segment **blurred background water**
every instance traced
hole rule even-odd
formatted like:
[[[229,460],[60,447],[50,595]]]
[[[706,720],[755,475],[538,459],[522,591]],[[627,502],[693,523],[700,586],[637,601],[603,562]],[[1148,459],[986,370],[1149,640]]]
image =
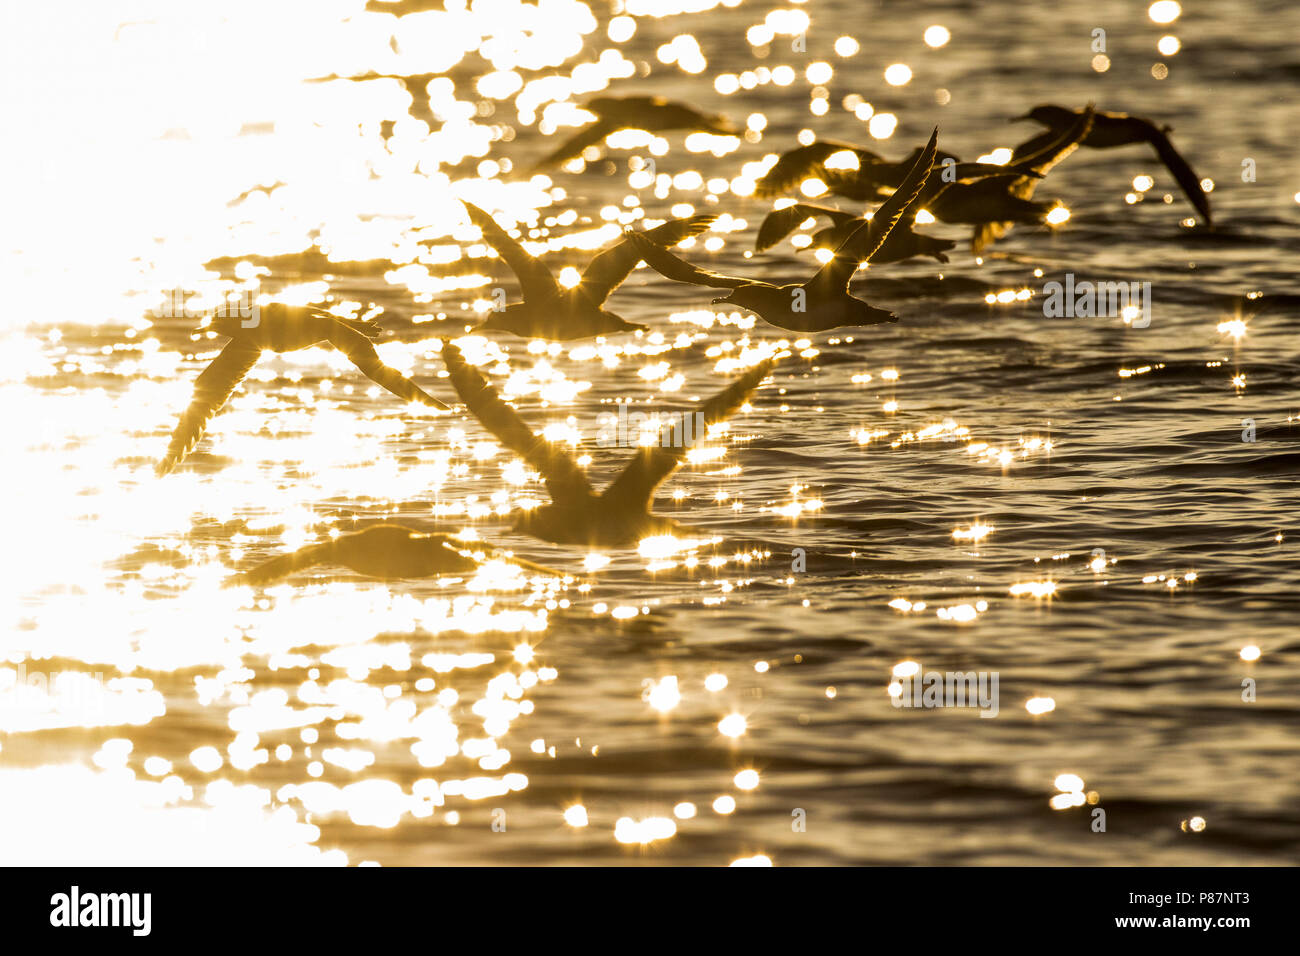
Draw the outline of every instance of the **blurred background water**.
[[[1300,11],[1291,3],[943,3],[711,0],[165,3],[4,4],[0,355],[0,414],[7,457],[0,677],[0,861],[51,863],[1279,864],[1300,847],[1296,476],[1300,466],[1300,341],[1293,289],[1300,177],[1294,150]],[[685,469],[661,490],[659,508],[723,537],[766,541],[766,558],[721,562],[632,551],[594,555],[510,534],[508,514],[545,493],[472,418],[406,408],[323,348],[263,359],[183,469],[161,480],[151,470],[216,343],[159,305],[176,288],[196,312],[233,293],[379,316],[383,357],[450,402],[437,350],[479,320],[495,287],[518,288],[463,217],[462,196],[516,225],[554,268],[582,264],[629,225],[700,211],[724,215],[682,255],[714,268],[771,278],[806,275],[814,260],[788,242],[750,258],[755,229],[772,202],[752,197],[753,179],[806,130],[902,158],[938,124],[942,147],[972,159],[1037,132],[1007,121],[1040,103],[1088,103],[1169,123],[1176,144],[1209,181],[1219,229],[1206,232],[1149,149],[1079,150],[1038,187],[1073,213],[1059,230],[1021,227],[976,261],[961,227],[928,227],[962,242],[946,265],[916,261],[866,270],[855,287],[901,322],[794,341],[743,313],[709,310],[709,293],[638,270],[609,305],[652,333],[562,345],[470,337],[462,342],[531,420],[585,438],[595,479],[614,475],[628,452],[593,446],[598,414],[623,399],[649,411],[682,408],[724,386],[737,356],[778,343],[790,354],[730,430],[726,456]],[[325,567],[266,591],[220,589],[232,570],[378,518],[463,531],[575,575],[568,587],[453,579],[383,584]],[[521,172],[584,121],[583,98],[653,92],[731,116],[744,136],[620,134],[592,160],[532,178]],[[1065,275],[1151,283],[1150,327],[1112,318],[1044,319],[1042,284]],[[914,670],[997,672],[1000,710],[896,708],[889,685]]]

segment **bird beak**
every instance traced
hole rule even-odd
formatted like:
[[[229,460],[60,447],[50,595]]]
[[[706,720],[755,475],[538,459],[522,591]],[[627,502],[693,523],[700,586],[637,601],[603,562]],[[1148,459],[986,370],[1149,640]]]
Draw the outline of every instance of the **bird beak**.
[[[1031,120],[1031,115],[1029,113],[1014,117],[1008,120],[1009,123],[1012,123]]]

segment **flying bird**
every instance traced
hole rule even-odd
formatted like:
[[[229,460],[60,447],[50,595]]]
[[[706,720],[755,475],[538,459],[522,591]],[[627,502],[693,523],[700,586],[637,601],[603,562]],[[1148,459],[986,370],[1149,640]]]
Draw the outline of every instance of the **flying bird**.
[[[900,162],[892,162],[863,147],[835,140],[817,140],[809,144],[794,148],[782,154],[768,172],[756,181],[754,194],[762,199],[787,194],[809,178],[821,179],[830,193],[863,203],[883,198],[891,191],[898,188],[926,148],[920,146]],[[857,166],[827,165],[831,158],[843,153],[852,153]],[[936,155],[936,164],[958,160],[951,154],[939,150]]]
[[[159,477],[170,473],[187,457],[200,440],[210,419],[220,410],[265,351],[286,353],[326,342],[343,352],[366,376],[399,397],[444,411],[450,407],[429,395],[407,377],[382,362],[372,342],[380,336],[380,327],[372,321],[343,319],[314,308],[273,303],[260,307],[250,328],[239,315],[217,315],[207,328],[232,340],[196,379],[193,399],[180,418],[166,453],[155,468]]]
[[[467,361],[456,347],[447,343],[441,352],[452,383],[464,403],[488,431],[542,476],[552,503],[521,513],[513,530],[555,543],[614,548],[631,547],[646,537],[677,534],[685,528],[674,520],[651,513],[655,490],[677,470],[692,445],[684,423],[674,426],[676,434],[666,429],[659,444],[639,448],[627,468],[598,495],[572,454],[533,432],[514,408],[504,402],[495,388]],[[769,359],[749,369],[734,382],[699,406],[695,419],[704,429],[727,420],[746,402],[775,365],[775,359]],[[694,440],[706,437],[697,433]]]
[[[1209,199],[1197,175],[1183,156],[1177,151],[1168,137],[1171,127],[1158,125],[1151,120],[1117,112],[1096,111],[1091,129],[1081,143],[1084,147],[1105,149],[1140,143],[1150,144],[1206,224],[1213,225]],[[1040,105],[1014,120],[1032,120],[1048,128],[1045,132],[1022,144],[1016,150],[1016,157],[1037,152],[1045,141],[1049,141],[1075,122],[1082,112],[1055,105]]]
[[[1050,170],[1076,150],[1089,134],[1095,119],[1095,111],[1090,103],[1063,131],[1040,140],[1036,150],[1020,152],[1018,162],[1014,157],[1007,174],[984,179],[971,185],[945,190],[932,204],[936,210],[935,215],[949,222],[960,221],[971,222],[974,226],[971,243],[972,253],[978,257],[986,247],[1007,234],[1016,222],[1051,223],[1050,215],[1061,205],[1058,201],[1036,201],[1032,198],[1038,184]],[[1005,218],[998,218],[1003,211],[1007,214]]]
[[[686,104],[655,96],[631,96],[627,97],[597,97],[583,104],[582,108],[596,114],[596,123],[585,127],[531,167],[531,175],[579,156],[589,147],[599,145],[611,134],[626,129],[633,129],[656,133],[678,130],[702,131],[722,135],[739,135],[739,131],[733,122],[723,115],[705,113]]]
[[[572,288],[564,288],[540,259],[530,254],[482,209],[465,201],[471,219],[480,229],[484,238],[508,264],[519,281],[524,301],[508,305],[488,317],[475,331],[504,331],[518,336],[563,341],[621,332],[648,331],[646,326],[628,322],[603,306],[612,292],[628,277],[642,259],[640,248],[629,236],[595,256]],[[673,220],[638,235],[653,244],[674,245],[707,229],[718,218],[713,215],[699,215],[688,218]]]
[[[862,326],[898,320],[892,313],[873,307],[849,293],[849,281],[863,262],[871,262],[899,221],[915,204],[932,172],[936,154],[937,129],[899,188],[881,205],[870,221],[862,221],[818,272],[808,282],[783,285],[714,273],[698,268],[650,242],[638,239],[642,256],[650,266],[667,278],[700,285],[732,289],[728,295],[713,302],[734,304],[754,312],[775,327],[798,332],[817,332],[847,326]]]
[[[1005,166],[992,166],[1002,172],[970,181],[960,181],[939,186],[932,194],[924,195],[920,201],[939,221],[976,226],[971,235],[971,253],[978,256],[990,244],[1005,236],[1018,221],[1028,225],[1057,224],[1051,214],[1063,205],[1058,199],[1046,200],[1034,199],[1035,189],[1052,168],[1076,150],[1092,128],[1093,111],[1090,104],[1066,129],[1043,140],[1034,152],[1025,152]]]
[[[498,560],[535,572],[555,577],[563,577],[559,572],[497,552],[485,554],[473,543],[444,534],[422,532],[401,525],[384,523],[319,544],[311,545],[271,559],[230,579],[230,586],[259,586],[269,584],[306,569],[321,565],[340,565],[364,576],[387,580],[424,578],[445,574],[473,574],[486,560]]]
[[[994,236],[981,234],[983,225],[1000,219],[1041,223],[1058,203],[1029,201],[1034,186],[1052,164],[1038,165],[1027,160],[1007,165],[958,161],[954,155],[937,150],[935,164],[913,209],[891,232],[871,262],[884,265],[920,255],[947,262],[947,254],[957,243],[913,231],[915,212],[924,209],[944,223],[976,225],[971,247],[977,255]],[[766,184],[768,194],[793,185],[812,172],[818,172],[830,193],[868,202],[891,193],[902,181],[897,168],[911,169],[922,152],[919,148],[904,163],[862,162],[859,169],[847,172],[809,166],[814,160],[823,164],[833,153],[820,147],[831,145],[869,156],[869,151],[825,140],[790,152],[758,184]],[[863,220],[852,213],[819,204],[797,203],[770,212],[760,225],[754,251],[763,251],[779,242],[808,218],[829,217],[832,225],[813,234],[813,247],[836,249]],[[791,164],[782,170],[787,158]]]

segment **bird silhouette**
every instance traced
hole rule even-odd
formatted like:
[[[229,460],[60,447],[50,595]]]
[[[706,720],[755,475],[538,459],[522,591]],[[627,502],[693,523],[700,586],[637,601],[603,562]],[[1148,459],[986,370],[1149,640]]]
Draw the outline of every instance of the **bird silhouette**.
[[[732,289],[728,296],[713,300],[717,303],[736,304],[754,312],[775,327],[798,332],[822,331],[847,326],[862,326],[898,320],[892,313],[873,307],[849,294],[849,281],[863,262],[871,262],[899,221],[916,202],[932,172],[936,154],[937,128],[899,188],[881,205],[870,221],[862,221],[817,273],[807,282],[781,285],[715,273],[698,268],[663,249],[638,238],[642,256],[650,266],[668,278],[693,284]]]
[[[1042,222],[1057,203],[1029,201],[1034,187],[1012,184],[1035,183],[1047,173],[1028,160],[1005,165],[959,161],[953,154],[937,151],[932,171],[914,207],[916,211],[924,209],[944,223],[976,226],[971,248],[976,255],[996,236],[980,232],[985,224],[1000,218],[1019,222]],[[898,170],[904,163],[862,162],[858,170],[845,172],[816,166],[835,152],[829,146],[853,150],[860,157],[874,153],[833,141],[821,141],[786,154],[790,164],[783,170],[781,160],[766,176],[768,193],[792,186],[809,174],[818,173],[831,194],[869,202],[890,194],[902,182]],[[761,223],[754,251],[762,251],[780,241],[806,219],[827,216],[833,225],[812,235],[815,248],[835,248],[863,221],[857,216],[822,204],[798,203],[770,212]],[[871,262],[884,265],[922,254],[946,263],[946,253],[957,243],[914,232],[914,214],[909,214],[893,229]],[[922,152],[919,148],[904,162],[913,165]]]
[[[561,578],[562,573],[498,552],[484,554],[479,543],[461,540],[445,534],[423,532],[396,524],[384,523],[319,544],[311,545],[266,561],[230,579],[230,586],[260,586],[275,582],[303,570],[320,565],[339,565],[365,576],[385,580],[424,578],[445,574],[472,574],[487,560],[499,560],[538,573]]]
[[[343,319],[314,308],[274,303],[260,307],[250,328],[239,315],[216,315],[207,328],[232,339],[197,378],[191,404],[181,415],[165,454],[156,467],[159,477],[170,473],[187,457],[200,440],[210,419],[222,408],[265,350],[284,354],[326,342],[343,352],[366,376],[399,397],[444,411],[450,407],[424,392],[415,382],[383,363],[371,341],[379,337],[381,329],[375,322]]]
[[[574,287],[564,289],[540,259],[530,254],[482,209],[465,201],[471,219],[480,229],[484,238],[508,264],[519,282],[524,301],[508,305],[491,315],[475,331],[503,331],[519,336],[564,341],[620,332],[647,331],[647,326],[628,322],[603,307],[609,296],[631,273],[641,260],[640,248],[628,236],[593,258]],[[688,218],[673,220],[639,234],[652,244],[674,245],[707,229],[718,217],[711,215],[699,215]]]
[[[626,97],[597,97],[583,104],[583,108],[595,114],[598,118],[593,124],[586,126],[532,166],[528,174],[537,173],[581,155],[588,147],[599,145],[611,134],[626,129],[635,129],[653,133],[681,130],[703,131],[721,135],[738,135],[739,131],[732,121],[720,114],[707,114],[686,104],[655,96],[630,96]]]
[[[1081,143],[1083,147],[1105,149],[1143,143],[1151,145],[1208,227],[1213,225],[1209,199],[1197,175],[1183,156],[1177,151],[1168,137],[1171,127],[1158,125],[1151,120],[1117,112],[1096,111],[1091,128]],[[1047,131],[1016,147],[1016,156],[1028,155],[1039,151],[1043,144],[1075,122],[1082,111],[1051,104],[1038,106],[1012,121],[1032,120],[1046,127]]]
[[[694,419],[699,428],[684,420],[665,429],[657,446],[640,447],[623,472],[598,495],[570,452],[534,433],[515,409],[504,402],[495,388],[467,361],[455,346],[447,344],[442,353],[451,381],[464,403],[487,430],[543,477],[551,502],[520,514],[514,530],[555,543],[616,548],[634,546],[645,537],[676,534],[687,529],[675,520],[651,513],[655,490],[677,470],[692,445],[705,437],[708,427],[725,421],[748,400],[776,363],[771,358],[747,370],[736,381],[700,405]]]

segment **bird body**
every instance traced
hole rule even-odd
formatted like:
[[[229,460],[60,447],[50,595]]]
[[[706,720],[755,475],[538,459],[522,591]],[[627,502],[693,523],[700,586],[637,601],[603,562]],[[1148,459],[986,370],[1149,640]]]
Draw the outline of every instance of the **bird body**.
[[[452,344],[443,346],[443,359],[454,387],[466,405],[488,431],[543,476],[551,502],[520,514],[514,530],[555,543],[612,548],[633,546],[646,537],[676,534],[684,529],[677,521],[651,513],[655,490],[680,466],[691,446],[684,440],[638,448],[630,464],[601,494],[596,492],[570,452],[534,433],[516,412]],[[748,370],[729,386],[702,404],[697,413],[706,427],[726,420],[744,404],[773,368],[775,360],[769,359]]]
[[[222,314],[214,317],[207,328],[231,340],[196,380],[193,399],[180,418],[166,452],[155,469],[160,477],[171,472],[187,457],[201,438],[210,419],[217,414],[265,351],[285,353],[327,342],[345,354],[366,376],[403,399],[446,411],[449,407],[426,393],[409,378],[382,362],[371,341],[380,335],[380,328],[375,322],[342,319],[317,309],[274,303],[261,307],[248,320],[237,315]]]
[[[734,289],[728,295],[713,300],[714,304],[734,304],[758,314],[771,325],[792,332],[820,332],[842,327],[866,326],[897,321],[897,316],[887,310],[877,308],[844,292],[840,295],[810,295],[809,283],[795,283],[779,286],[762,283],[751,283]]]
[[[568,341],[599,335],[648,330],[646,326],[629,322],[603,307],[609,296],[631,273],[642,259],[637,245],[626,238],[594,257],[575,286],[564,289],[540,259],[530,254],[482,209],[465,201],[472,221],[478,226],[484,238],[508,264],[519,280],[524,302],[510,304],[489,316],[475,331],[502,331],[523,337],[542,338],[553,341]],[[704,231],[717,219],[712,215],[699,215],[670,221],[641,234],[650,242],[672,245]]]

